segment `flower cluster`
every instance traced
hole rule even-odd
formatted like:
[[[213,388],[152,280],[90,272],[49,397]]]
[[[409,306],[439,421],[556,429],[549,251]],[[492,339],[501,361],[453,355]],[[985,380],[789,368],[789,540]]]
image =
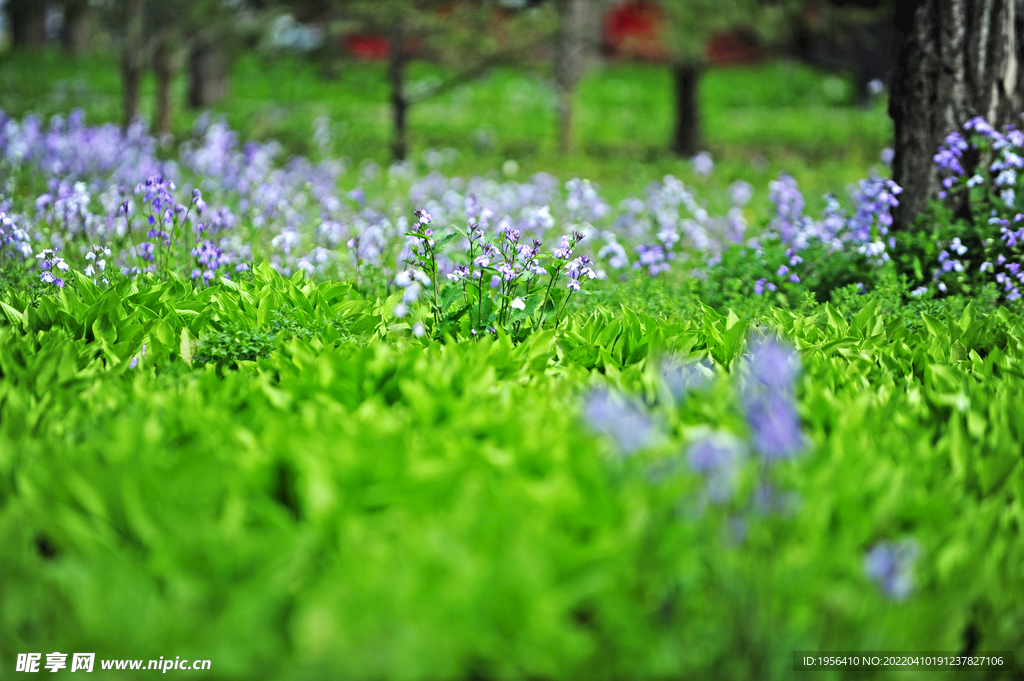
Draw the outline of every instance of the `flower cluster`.
[[[435,328],[439,328],[443,320],[453,323],[458,319],[468,319],[468,331],[473,337],[482,331],[494,332],[498,328],[512,328],[517,334],[529,317],[534,329],[544,325],[549,304],[553,310],[557,327],[571,294],[582,289],[582,282],[600,276],[587,255],[576,256],[575,251],[586,235],[577,231],[562,237],[559,245],[548,254],[543,253],[541,239],[526,240],[523,232],[509,216],[504,216],[491,228],[492,212],[475,194],[464,199],[467,226],[463,238],[454,232],[436,238],[432,228],[433,218],[425,209],[415,210],[415,223],[407,233],[408,248],[402,259],[408,272],[417,272],[423,283],[433,285],[431,312]],[[445,245],[459,238],[465,254],[462,258],[444,251]],[[461,288],[461,295],[441,295],[440,278]],[[566,294],[560,294],[555,287],[564,275]],[[403,315],[408,311],[408,300],[396,310]],[[540,281],[543,276],[548,276],[546,288]]]
[[[941,198],[953,201],[964,198],[971,213],[971,222],[949,225],[959,233],[953,238],[939,241],[939,251],[932,274],[932,284],[939,293],[953,292],[954,286],[961,289],[971,281],[991,282],[1004,300],[1015,300],[1021,297],[1020,287],[1024,282],[1024,206],[1019,199],[1020,171],[1024,170],[1024,132],[1012,124],[998,131],[979,116],[963,124],[963,130],[950,133],[934,157],[935,166],[942,179]]]
[[[793,349],[779,340],[770,337],[751,342],[750,358],[747,364],[749,375],[743,386],[742,399],[752,437],[751,442],[754,450],[769,462],[791,457],[801,451],[805,444],[795,406],[793,391],[794,381],[799,372],[799,360]]]
[[[869,265],[877,267],[890,260],[888,250],[895,247],[895,240],[889,233],[893,221],[892,209],[899,205],[898,196],[903,190],[891,180],[873,175],[860,181],[851,194],[854,205],[853,215],[849,216],[833,195],[825,196],[826,204],[819,221],[803,214],[804,199],[795,180],[786,174],[770,184],[770,199],[776,204],[776,212],[764,236],[749,240],[747,245],[758,253],[771,276],[763,276],[754,282],[754,294],[759,295],[801,282],[807,271],[802,253],[813,246],[825,254],[840,252],[860,255]],[[775,249],[768,249],[774,242],[780,245]]]
[[[56,273],[69,271],[70,267],[62,257],[57,256],[53,249],[45,249],[34,257],[40,261],[40,280],[45,284],[51,285],[57,288],[63,288],[65,284],[64,280]]]
[[[94,277],[94,282],[99,273],[104,273],[106,269],[106,258],[112,255],[111,249],[107,247],[98,245],[93,245],[89,251],[85,254],[85,258],[88,263],[83,271],[86,276]]]
[[[9,252],[23,260],[29,258],[32,254],[31,240],[26,232],[15,224],[14,219],[5,212],[0,209],[0,267],[2,267]]]

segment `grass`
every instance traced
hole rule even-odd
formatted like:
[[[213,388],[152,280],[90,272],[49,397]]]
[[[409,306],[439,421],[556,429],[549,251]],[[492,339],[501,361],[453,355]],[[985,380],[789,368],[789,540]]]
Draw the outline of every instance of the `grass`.
[[[673,117],[670,75],[665,65],[612,62],[591,73],[579,86],[575,122],[575,151],[564,156],[557,151],[555,98],[552,83],[541,74],[511,69],[495,69],[484,78],[417,105],[410,114],[411,158],[424,169],[423,153],[429,149],[456,148],[458,157],[443,172],[462,175],[498,173],[509,158],[519,163],[518,178],[543,170],[564,179],[580,175],[598,183],[613,202],[638,192],[649,182],[670,173],[700,186],[687,160],[674,156],[667,147]],[[850,82],[796,63],[778,61],[759,65],[710,70],[701,82],[705,144],[718,163],[718,172],[706,182],[715,191],[742,177],[753,183],[763,201],[766,182],[784,170],[796,176],[810,198],[837,191],[864,175],[891,139],[891,123],[880,100],[865,108],[853,107]],[[291,153],[310,154],[313,122],[324,115],[334,121],[334,153],[358,161],[389,162],[390,120],[384,63],[347,63],[336,80],[322,80],[315,64],[296,58],[243,53],[234,64],[229,98],[215,108],[244,138],[277,139]],[[0,110],[18,117],[33,111],[46,117],[82,107],[90,121],[120,121],[121,96],[116,57],[110,53],[72,60],[55,51],[0,54]],[[415,64],[409,86],[416,90],[448,75],[431,64]],[[175,120],[176,136],[187,135],[198,113],[178,110]],[[147,75],[142,88],[143,114],[149,116],[154,98],[154,81]],[[182,78],[175,83],[176,102],[184,102],[186,83]]]

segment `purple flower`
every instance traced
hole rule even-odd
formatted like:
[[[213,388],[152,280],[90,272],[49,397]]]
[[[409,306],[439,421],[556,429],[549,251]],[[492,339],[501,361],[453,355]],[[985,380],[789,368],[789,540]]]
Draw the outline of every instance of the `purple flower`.
[[[771,461],[790,457],[802,450],[805,444],[793,398],[793,383],[799,371],[799,359],[791,347],[771,337],[755,341],[750,344],[751,356],[747,363],[750,378],[744,383],[742,396],[748,424],[751,430],[753,448],[767,460]]]
[[[775,393],[750,396],[745,402],[747,420],[752,432],[752,442],[754,449],[769,461],[792,457],[804,448],[805,442],[801,431],[799,418],[790,396]]]
[[[799,359],[791,346],[770,336],[765,338],[752,341],[750,345],[751,358],[749,362],[750,374],[755,381],[773,391],[792,392],[792,384],[800,370]]]
[[[716,433],[692,442],[687,450],[687,459],[691,470],[704,476],[707,484],[706,491],[708,499],[714,503],[726,502],[733,493],[737,465],[743,452],[742,443],[733,436],[723,433]]]
[[[654,443],[658,438],[653,419],[636,403],[606,389],[595,389],[587,396],[583,414],[584,420],[595,433],[613,438],[622,454],[629,455]]]
[[[753,186],[749,183],[743,180],[737,180],[731,184],[728,190],[730,201],[733,206],[740,207],[746,206],[753,196]]]
[[[705,151],[697,154],[691,161],[695,173],[706,179],[715,169],[714,160],[710,153]]]
[[[887,596],[898,601],[906,599],[913,589],[914,583],[912,570],[913,564],[919,552],[918,544],[911,537],[897,543],[881,542],[869,550],[865,557],[864,568],[868,576],[875,581]]]

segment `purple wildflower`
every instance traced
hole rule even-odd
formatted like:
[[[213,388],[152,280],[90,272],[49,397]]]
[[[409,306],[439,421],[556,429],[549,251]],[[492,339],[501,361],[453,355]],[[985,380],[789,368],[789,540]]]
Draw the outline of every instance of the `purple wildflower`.
[[[595,389],[587,396],[583,414],[585,421],[594,432],[612,438],[622,454],[629,455],[654,443],[658,437],[654,422],[648,414],[636,403],[606,389]]]
[[[897,543],[889,542],[881,542],[869,550],[865,557],[864,568],[868,576],[875,581],[887,596],[898,601],[906,599],[913,590],[914,582],[912,570],[913,564],[919,552],[919,545],[912,539],[906,539]]]

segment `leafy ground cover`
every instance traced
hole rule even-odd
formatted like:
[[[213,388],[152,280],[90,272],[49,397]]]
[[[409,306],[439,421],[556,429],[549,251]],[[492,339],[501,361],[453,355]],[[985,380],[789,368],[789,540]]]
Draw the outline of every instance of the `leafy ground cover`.
[[[948,195],[909,236],[888,230],[901,190],[863,162],[852,190],[809,203],[799,179],[788,173],[744,180],[707,155],[644,186],[601,187],[580,173],[472,174],[472,163],[439,147],[410,165],[338,160],[338,128],[321,121],[303,156],[209,115],[171,143],[153,138],[140,123],[126,133],[77,113],[48,118],[0,115],[0,658],[28,651],[91,650],[101,658],[211,658],[210,679],[530,679],[792,678],[795,650],[1022,651],[1021,561],[1024,321],[1020,314],[1022,220],[1016,172],[1024,139],[973,120],[937,151]],[[976,149],[991,156],[987,168],[963,168]],[[503,150],[482,154],[481,166],[508,160]],[[967,192],[976,213],[953,210]],[[860,678],[839,670],[821,678]]]
[[[814,316],[776,310],[756,326],[706,308],[688,319],[660,320],[625,309],[575,313],[559,335],[547,330],[515,345],[508,336],[438,343],[388,329],[388,301],[364,301],[346,284],[287,280],[264,265],[249,280],[198,290],[185,279],[125,281],[103,291],[86,278],[34,306],[12,293],[2,305],[0,457],[4,656],[46,646],[98,651],[103,656],[195,655],[215,660],[213,678],[682,678],[714,669],[723,678],[789,678],[794,650],[947,649],[1021,650],[1021,585],[1023,325],[1013,314],[927,318],[923,338],[909,332],[905,314],[882,314],[871,303],[849,321],[828,306]],[[791,340],[795,353],[771,339],[776,332]]]

